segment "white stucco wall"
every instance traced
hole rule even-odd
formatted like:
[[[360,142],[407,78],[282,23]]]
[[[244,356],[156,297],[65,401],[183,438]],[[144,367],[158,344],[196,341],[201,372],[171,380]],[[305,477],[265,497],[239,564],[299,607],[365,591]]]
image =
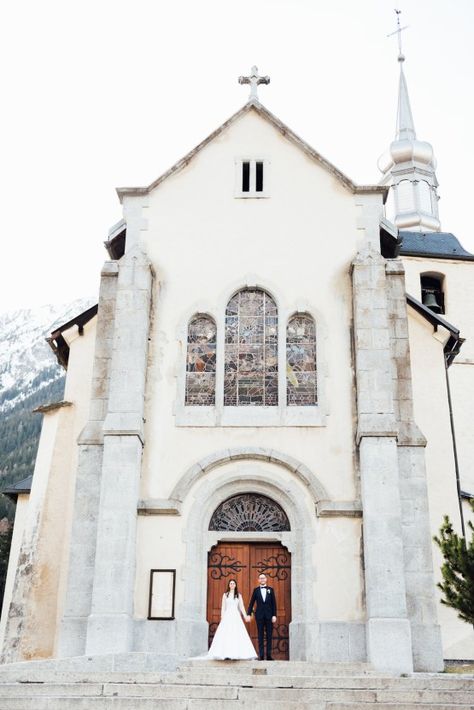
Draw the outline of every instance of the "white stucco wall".
[[[60,565],[57,590],[57,598],[55,620],[54,649],[57,647],[60,622],[63,614],[68,570],[69,548],[74,500],[75,480],[78,453],[77,440],[88,419],[89,412],[97,317],[92,318],[85,326],[81,336],[76,326],[63,333],[70,349],[64,399],[73,403],[69,428],[69,441],[71,442],[64,451],[61,442],[57,441],[57,468],[61,476],[61,484],[58,497],[51,504],[60,514],[62,527],[61,538]]]
[[[212,453],[230,447],[256,446],[276,449],[303,462],[322,483],[332,500],[351,501],[358,496],[355,471],[353,420],[354,396],[350,341],[352,316],[350,264],[365,238],[362,209],[355,206],[358,199],[330,173],[300,151],[258,115],[250,112],[200,152],[185,169],[167,179],[145,198],[125,198],[125,214],[132,211],[143,219],[140,238],[157,274],[147,380],[145,438],[141,488],[141,498],[167,498],[177,481],[195,462]],[[263,287],[273,296],[279,309],[282,351],[287,318],[297,310],[309,311],[316,319],[320,394],[318,426],[307,426],[304,411],[297,427],[264,426],[262,407],[246,408],[241,426],[215,426],[226,414],[217,404],[217,415],[209,427],[196,418],[196,426],[175,425],[182,421],[187,322],[195,312],[211,313],[222,332],[226,304],[235,291],[247,285]],[[317,597],[326,618],[361,618],[359,555],[359,523],[336,517],[321,524],[321,535],[313,554],[318,572]],[[138,617],[144,615],[150,567],[174,562],[173,567],[183,565],[183,533],[187,514],[178,519],[139,517],[136,610]],[[251,156],[268,161],[270,197],[261,199],[238,199],[234,197],[235,158]],[[344,599],[331,608],[337,586]],[[175,541],[171,548],[165,530],[170,530]],[[381,195],[374,195],[374,205],[381,204]],[[218,361],[224,350],[218,339]],[[341,538],[348,543],[344,553]]]
[[[437,535],[445,514],[449,516],[456,530],[460,533],[460,518],[456,484],[453,449],[446,392],[446,384],[443,355],[443,345],[434,333],[431,325],[413,310],[409,309],[409,327],[413,382],[415,420],[427,439],[426,460],[430,518],[432,535]],[[438,603],[438,615],[442,630],[443,646],[445,658],[474,658],[474,642],[471,626],[457,619],[456,612]],[[436,581],[441,581],[440,569],[442,562],[442,557],[437,545],[433,542],[433,556]],[[438,599],[441,594],[437,591]]]
[[[461,331],[459,335],[466,340],[450,368],[449,373],[458,456],[462,489],[474,495],[474,436],[472,430],[472,422],[474,418],[474,399],[472,395],[474,388],[474,307],[474,262],[468,262],[440,259],[426,259],[411,257],[405,259],[408,293],[421,300],[420,274],[428,272],[434,272],[444,275],[445,311],[442,317]]]

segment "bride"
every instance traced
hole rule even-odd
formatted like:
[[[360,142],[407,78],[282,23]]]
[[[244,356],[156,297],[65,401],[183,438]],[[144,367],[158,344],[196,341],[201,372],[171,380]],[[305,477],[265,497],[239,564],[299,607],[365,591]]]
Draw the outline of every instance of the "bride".
[[[247,621],[251,619],[246,615],[241,594],[238,591],[236,580],[231,578],[228,583],[227,589],[222,598],[221,620],[206,658],[210,660],[222,660],[226,659],[239,660],[257,659],[257,655],[241,617]]]

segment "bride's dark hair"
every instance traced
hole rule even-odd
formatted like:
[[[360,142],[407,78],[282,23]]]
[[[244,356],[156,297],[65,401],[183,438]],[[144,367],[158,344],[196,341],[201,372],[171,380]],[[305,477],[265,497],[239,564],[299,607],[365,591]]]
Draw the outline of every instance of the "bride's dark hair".
[[[229,579],[226,591],[226,595],[228,598],[230,591],[230,583],[233,582],[235,583],[234,596],[234,597],[238,598],[239,595],[237,583],[236,579],[232,578],[230,579]]]

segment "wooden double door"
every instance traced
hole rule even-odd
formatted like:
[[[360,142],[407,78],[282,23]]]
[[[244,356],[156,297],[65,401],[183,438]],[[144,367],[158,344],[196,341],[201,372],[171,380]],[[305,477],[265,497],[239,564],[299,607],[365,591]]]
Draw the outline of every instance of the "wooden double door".
[[[289,660],[289,626],[291,619],[291,556],[287,549],[279,543],[237,543],[220,543],[212,548],[208,555],[208,579],[207,618],[209,625],[209,647],[211,643],[220,620],[221,613],[222,595],[226,591],[229,579],[236,579],[239,591],[242,595],[246,610],[253,590],[258,584],[258,575],[263,573],[267,576],[268,585],[274,589],[277,605],[277,620],[273,632],[272,655],[275,660]],[[258,655],[258,635],[255,621],[253,617],[247,628]]]

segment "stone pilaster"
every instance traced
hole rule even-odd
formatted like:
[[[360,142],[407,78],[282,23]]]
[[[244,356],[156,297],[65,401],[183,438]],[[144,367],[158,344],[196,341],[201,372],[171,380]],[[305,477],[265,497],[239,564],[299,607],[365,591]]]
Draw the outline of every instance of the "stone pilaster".
[[[108,402],[110,367],[112,351],[118,268],[117,262],[106,262],[102,270],[98,312],[89,419],[78,440],[78,460],[76,478],[65,606],[60,630],[57,653],[59,657],[75,656],[85,653],[87,622],[91,607],[97,533],[97,520],[99,507],[100,475],[102,466],[103,446],[102,429]]]
[[[120,261],[115,316],[115,326],[108,408],[103,430],[104,442],[91,614],[88,621],[86,652],[91,654],[130,652],[133,645],[133,596],[135,572],[136,521],[143,440],[143,425],[145,386],[152,284],[152,271],[147,256],[137,247],[132,247]]]
[[[394,409],[393,372],[390,345],[385,261],[378,251],[369,249],[359,253],[353,264],[354,337],[357,391],[357,440],[359,448],[363,519],[367,622],[366,630],[368,659],[377,669],[395,672],[411,672],[413,668],[410,625],[407,616],[397,438],[397,427]]]
[[[404,270],[401,260],[390,260],[386,265],[389,307],[390,338],[394,369],[395,408],[398,421],[398,454],[400,478],[400,490],[402,509],[402,530],[408,617],[411,627],[414,669],[418,671],[440,671],[444,667],[440,628],[437,622],[435,591],[425,463],[425,452],[426,440],[416,425],[414,419]]]

